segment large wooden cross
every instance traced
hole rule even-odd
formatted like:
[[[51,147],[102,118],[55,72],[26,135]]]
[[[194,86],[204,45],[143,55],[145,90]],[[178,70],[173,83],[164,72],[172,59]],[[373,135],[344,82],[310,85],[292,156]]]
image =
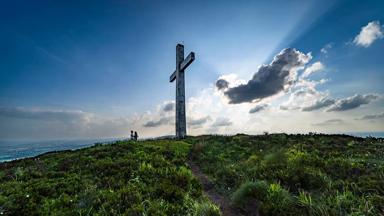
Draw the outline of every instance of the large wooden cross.
[[[176,81],[176,98],[175,102],[176,106],[176,125],[175,123],[176,129],[176,138],[181,139],[185,137],[187,133],[186,132],[186,123],[185,100],[185,83],[184,72],[187,67],[194,61],[195,57],[194,53],[192,51],[184,60],[184,46],[180,44],[177,44],[176,49],[176,69],[170,77],[170,82]]]

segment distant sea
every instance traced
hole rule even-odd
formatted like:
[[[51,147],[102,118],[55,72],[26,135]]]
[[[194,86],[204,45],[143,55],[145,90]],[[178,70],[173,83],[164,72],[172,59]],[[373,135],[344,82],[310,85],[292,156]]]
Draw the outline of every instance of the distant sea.
[[[0,140],[0,162],[8,161],[18,159],[29,157],[33,157],[43,153],[54,151],[67,150],[72,150],[91,146],[97,143],[108,143],[116,140],[120,140],[124,138],[113,138],[109,139],[99,139],[77,140],[52,140],[38,141],[4,140]],[[343,133],[345,134],[362,137],[370,136],[380,138],[384,138],[384,132],[353,132],[349,133]]]
[[[43,153],[54,151],[67,150],[72,150],[91,146],[97,143],[106,143],[111,142],[119,139],[88,139],[86,140],[46,140],[42,141],[12,140],[0,140],[0,162],[8,161],[18,159],[29,157],[33,157]]]
[[[354,136],[363,137],[370,137],[368,136],[379,138],[384,138],[384,132],[352,132],[348,133],[345,133],[345,134]]]

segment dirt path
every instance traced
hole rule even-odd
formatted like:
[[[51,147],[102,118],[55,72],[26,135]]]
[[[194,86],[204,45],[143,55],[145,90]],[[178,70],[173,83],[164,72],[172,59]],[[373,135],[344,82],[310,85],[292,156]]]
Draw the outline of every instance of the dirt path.
[[[227,198],[220,194],[216,191],[213,184],[205,174],[200,170],[199,166],[194,163],[190,160],[188,163],[195,177],[197,177],[201,184],[202,184],[204,192],[210,200],[218,206],[219,206],[221,211],[223,214],[223,216],[236,216],[243,215],[231,206],[230,202]]]

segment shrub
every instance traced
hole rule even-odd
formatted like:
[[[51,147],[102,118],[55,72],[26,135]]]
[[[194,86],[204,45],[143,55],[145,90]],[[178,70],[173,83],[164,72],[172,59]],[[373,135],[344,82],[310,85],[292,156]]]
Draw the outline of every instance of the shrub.
[[[289,215],[290,213],[290,207],[292,206],[293,202],[293,198],[289,192],[283,188],[282,188],[280,184],[276,183],[273,183],[269,185],[268,189],[268,193],[264,201],[261,205],[260,207],[260,211],[262,214],[269,215]]]
[[[227,188],[234,188],[239,179],[238,173],[233,168],[224,166],[225,167],[218,167],[216,171],[215,172],[216,179],[221,183],[221,186],[223,186]]]
[[[243,207],[250,202],[255,202],[259,203],[265,200],[268,194],[268,184],[264,181],[258,181],[254,182],[248,181],[242,184],[241,184],[239,188],[234,192],[232,196],[232,200],[235,205],[239,207]]]

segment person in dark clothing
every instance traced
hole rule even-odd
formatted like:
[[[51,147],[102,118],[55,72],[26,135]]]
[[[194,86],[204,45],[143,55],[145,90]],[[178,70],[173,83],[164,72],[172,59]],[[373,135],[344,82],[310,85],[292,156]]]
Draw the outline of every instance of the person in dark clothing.
[[[136,130],[134,133],[134,140],[136,140],[137,142],[138,138],[138,134]]]
[[[130,140],[134,140],[134,134],[132,130],[131,129]]]

